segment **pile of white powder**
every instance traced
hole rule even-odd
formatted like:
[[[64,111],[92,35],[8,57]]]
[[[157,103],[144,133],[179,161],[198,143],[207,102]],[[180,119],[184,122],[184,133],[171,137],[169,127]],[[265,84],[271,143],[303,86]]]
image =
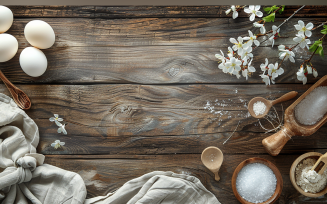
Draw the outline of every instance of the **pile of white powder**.
[[[257,101],[257,102],[253,104],[253,110],[256,116],[264,114],[266,110],[266,106],[263,102],[259,101]]]
[[[315,171],[311,171],[312,166],[313,167],[317,160],[309,158],[304,160],[302,161],[304,162],[299,163],[296,168],[295,171],[295,176],[297,185],[301,187],[305,192],[316,193],[317,193],[324,189],[326,185],[327,181],[327,171],[325,170],[322,175],[319,174]]]
[[[261,163],[251,163],[242,168],[237,177],[236,182],[236,187],[237,191],[242,198],[249,202],[254,203],[261,203],[269,199],[274,193],[276,189],[277,181],[276,177],[272,170],[267,166]]]
[[[304,125],[313,125],[320,121],[327,112],[327,86],[321,86],[316,88],[307,95],[295,108],[295,116],[298,122]]]

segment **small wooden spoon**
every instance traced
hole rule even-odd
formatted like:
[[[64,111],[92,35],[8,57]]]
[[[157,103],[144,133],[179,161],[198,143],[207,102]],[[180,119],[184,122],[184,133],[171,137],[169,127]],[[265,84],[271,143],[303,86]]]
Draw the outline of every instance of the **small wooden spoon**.
[[[31,106],[31,102],[28,96],[21,90],[12,84],[5,76],[0,69],[0,77],[10,92],[13,97],[13,99],[16,103],[21,109],[29,109]]]
[[[256,118],[261,118],[265,116],[269,111],[272,106],[278,103],[289,100],[295,97],[298,93],[299,92],[293,91],[290,92],[285,94],[279,98],[275,100],[271,101],[272,100],[268,100],[262,97],[256,97],[250,100],[250,101],[248,104],[248,110],[251,115]],[[255,103],[257,102],[260,101],[264,103],[266,107],[265,111],[264,113],[260,115],[256,115],[253,109],[254,102]]]
[[[208,147],[204,150],[203,151],[201,157],[202,162],[209,170],[215,174],[215,180],[219,182],[220,178],[218,174],[218,172],[222,164],[223,160],[223,155],[222,151],[218,148],[213,146],[209,146],[211,147]]]
[[[324,174],[322,173],[326,170],[327,166],[327,153],[323,154],[325,155],[320,156],[320,157],[315,164],[311,169],[313,172],[313,170],[317,172],[319,173],[317,174]]]

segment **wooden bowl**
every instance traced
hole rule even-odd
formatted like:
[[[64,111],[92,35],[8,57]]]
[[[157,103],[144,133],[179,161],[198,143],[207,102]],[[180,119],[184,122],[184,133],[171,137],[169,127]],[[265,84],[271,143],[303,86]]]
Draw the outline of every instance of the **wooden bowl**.
[[[236,186],[236,181],[238,174],[243,167],[249,164],[254,163],[261,163],[269,167],[274,173],[276,177],[277,181],[276,189],[274,194],[267,200],[264,202],[258,204],[269,204],[273,203],[278,199],[281,194],[283,186],[283,180],[281,175],[278,169],[274,164],[267,160],[266,159],[254,157],[255,158],[250,158],[242,162],[238,165],[234,171],[232,178],[232,188],[235,196],[238,200],[240,202],[244,204],[254,204],[252,203],[247,201],[241,197],[237,191]]]
[[[297,191],[303,195],[309,197],[319,197],[327,193],[327,186],[321,191],[317,193],[313,193],[305,192],[301,187],[296,184],[295,171],[296,166],[305,159],[310,158],[312,158],[318,160],[320,156],[324,155],[323,154],[316,152],[308,152],[298,157],[293,163],[290,170],[290,179],[292,184]]]

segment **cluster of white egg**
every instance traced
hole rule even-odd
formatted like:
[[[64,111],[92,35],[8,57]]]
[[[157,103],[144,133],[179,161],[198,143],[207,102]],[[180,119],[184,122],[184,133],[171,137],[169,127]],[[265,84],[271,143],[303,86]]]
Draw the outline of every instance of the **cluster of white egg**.
[[[20,55],[19,61],[20,65],[24,72],[30,76],[35,77],[41,76],[46,70],[47,66],[47,59],[43,52],[39,49],[45,49],[49,48],[54,44],[55,40],[55,34],[51,26],[47,23],[43,21],[39,20],[33,20],[26,24],[24,31],[25,38],[33,47],[28,47],[23,50]],[[18,43],[17,39],[13,36],[9,34],[5,33],[11,26],[13,22],[13,15],[12,11],[8,8],[4,6],[0,6],[0,62],[5,62],[13,58],[17,52],[18,48]]]

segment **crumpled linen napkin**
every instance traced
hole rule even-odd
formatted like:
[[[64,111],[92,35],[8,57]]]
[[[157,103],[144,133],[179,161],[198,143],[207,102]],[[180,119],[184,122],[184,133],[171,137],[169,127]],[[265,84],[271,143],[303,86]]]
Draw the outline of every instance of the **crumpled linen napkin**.
[[[101,196],[89,199],[86,199],[85,204],[160,204],[220,204],[216,197],[204,187],[198,178],[183,174],[178,174],[171,172],[155,171],[129,181],[116,191],[105,196]]]
[[[22,110],[18,107],[12,99],[4,94],[0,93],[0,181],[0,202],[3,204],[25,204],[32,203],[39,204],[43,203],[48,204],[83,204],[86,196],[86,188],[83,180],[78,174],[64,170],[48,164],[44,164],[44,155],[35,153],[39,140],[39,133],[38,128],[34,121]]]

